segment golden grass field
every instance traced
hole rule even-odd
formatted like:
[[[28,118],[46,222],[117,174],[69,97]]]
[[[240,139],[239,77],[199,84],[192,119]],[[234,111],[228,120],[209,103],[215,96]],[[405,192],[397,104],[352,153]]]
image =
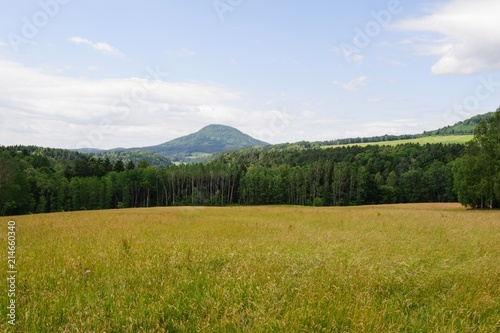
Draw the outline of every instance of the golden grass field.
[[[2,265],[1,280],[6,281],[7,261],[7,221],[15,219],[17,235],[16,332],[489,332],[500,332],[500,211],[469,211],[456,204],[411,204],[381,206],[322,208],[288,206],[204,208],[183,207],[77,212],[4,218],[0,235]],[[12,331],[7,319],[7,291],[2,291],[2,312],[1,331]]]

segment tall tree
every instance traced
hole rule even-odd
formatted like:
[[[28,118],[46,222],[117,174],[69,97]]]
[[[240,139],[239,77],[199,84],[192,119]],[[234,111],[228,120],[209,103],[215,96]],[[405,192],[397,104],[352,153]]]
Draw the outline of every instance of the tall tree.
[[[474,208],[496,208],[500,207],[500,107],[496,112],[495,116],[487,121],[481,121],[477,126],[475,132],[474,139],[466,145],[466,156],[454,162],[454,171],[455,187],[460,203],[466,206],[470,206]]]

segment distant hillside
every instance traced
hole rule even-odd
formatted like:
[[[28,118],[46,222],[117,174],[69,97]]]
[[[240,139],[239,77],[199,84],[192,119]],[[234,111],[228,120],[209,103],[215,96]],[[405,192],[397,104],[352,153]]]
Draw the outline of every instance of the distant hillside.
[[[93,148],[80,148],[78,149],[70,149],[73,151],[86,154],[91,154],[91,155],[102,152],[106,152],[107,151],[103,149]]]
[[[205,160],[213,154],[224,151],[247,147],[264,146],[268,145],[268,143],[255,139],[248,135],[232,127],[223,125],[209,125],[196,132],[155,146],[135,148],[141,150],[152,151],[167,157],[173,161],[182,162],[195,162]]]
[[[482,120],[486,120],[494,116],[495,112],[491,112],[484,114],[475,116],[471,118],[457,123],[451,126],[447,126],[433,131],[427,131],[420,134],[396,135],[388,135],[369,137],[363,137],[339,139],[326,141],[314,141],[316,142],[303,141],[292,143],[284,143],[271,145],[254,149],[250,148],[241,149],[240,152],[244,154],[259,152],[264,153],[274,151],[298,151],[303,150],[355,145],[364,146],[373,144],[382,145],[389,145],[393,146],[408,143],[417,143],[423,145],[427,143],[460,144],[464,144],[472,139],[475,127]]]
[[[369,137],[362,137],[341,139],[326,141],[319,143],[320,146],[330,146],[343,145],[363,143],[387,142],[392,141],[409,140],[432,136],[462,135],[474,135],[474,129],[481,120],[487,120],[494,116],[495,112],[491,112],[484,114],[475,116],[466,120],[457,123],[453,125],[444,127],[433,131],[426,131],[421,134],[393,135],[388,135]],[[314,145],[318,146],[318,142]]]
[[[66,162],[74,161],[81,158],[84,158],[89,155],[81,152],[71,150],[55,148],[40,147],[31,145],[30,146],[18,145],[12,146],[0,146],[0,152],[8,152],[18,154],[22,156],[35,156],[49,158],[55,161],[59,161]]]
[[[418,144],[422,145],[429,144],[465,144],[473,139],[473,135],[437,135],[433,136],[424,136],[412,139],[399,140],[391,141],[371,142],[359,143],[343,145],[344,146],[355,146],[353,145],[364,147],[370,145],[374,145],[395,146],[405,144]],[[327,148],[332,146],[324,146],[321,148]]]
[[[457,123],[451,126],[447,126],[437,130],[427,132],[427,131],[422,134],[422,136],[448,135],[473,135],[475,127],[483,120],[487,120],[491,118],[495,115],[495,112],[491,112],[484,114],[475,116],[463,121]]]
[[[171,160],[164,156],[160,154],[156,153],[152,151],[147,151],[131,149],[121,148],[117,148],[109,150],[105,150],[94,148],[84,148],[80,149],[72,150],[72,151],[87,155],[94,156],[104,159],[108,158],[111,163],[116,163],[119,159],[125,163],[132,162],[136,165],[144,161],[148,163],[149,165],[159,167],[164,167],[172,164]]]
[[[90,154],[104,159],[108,158],[113,164],[119,160],[123,161],[126,165],[129,162],[133,162],[137,166],[139,163],[144,161],[148,163],[149,165],[159,167],[164,167],[172,164],[171,160],[165,156],[151,151],[133,150],[125,150],[115,149],[107,151],[102,151]]]

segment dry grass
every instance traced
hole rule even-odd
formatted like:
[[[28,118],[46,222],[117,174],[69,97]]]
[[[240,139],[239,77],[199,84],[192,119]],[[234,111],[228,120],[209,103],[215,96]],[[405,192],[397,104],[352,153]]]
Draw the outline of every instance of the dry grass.
[[[161,208],[65,213],[17,217],[18,295],[18,332],[271,332],[500,332],[500,211],[467,211],[455,204],[420,204],[341,208],[272,207],[188,208]],[[2,295],[2,331],[7,330],[6,299]],[[1,248],[6,249],[6,223],[0,235]],[[6,272],[3,268],[0,277],[4,282]],[[5,249],[1,254],[4,263],[7,255]]]

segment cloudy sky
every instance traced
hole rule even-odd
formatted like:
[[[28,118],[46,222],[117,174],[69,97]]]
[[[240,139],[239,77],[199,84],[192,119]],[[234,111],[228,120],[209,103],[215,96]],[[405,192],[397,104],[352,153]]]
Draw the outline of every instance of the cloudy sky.
[[[104,148],[141,146],[158,144],[215,123],[233,126],[255,137],[272,143],[325,140],[346,137],[416,133],[452,124],[470,116],[495,110],[500,104],[500,0],[453,0],[431,1],[391,0],[316,1],[204,0],[24,0],[20,1],[1,1],[0,22],[0,145],[25,144],[65,148],[97,147]]]

